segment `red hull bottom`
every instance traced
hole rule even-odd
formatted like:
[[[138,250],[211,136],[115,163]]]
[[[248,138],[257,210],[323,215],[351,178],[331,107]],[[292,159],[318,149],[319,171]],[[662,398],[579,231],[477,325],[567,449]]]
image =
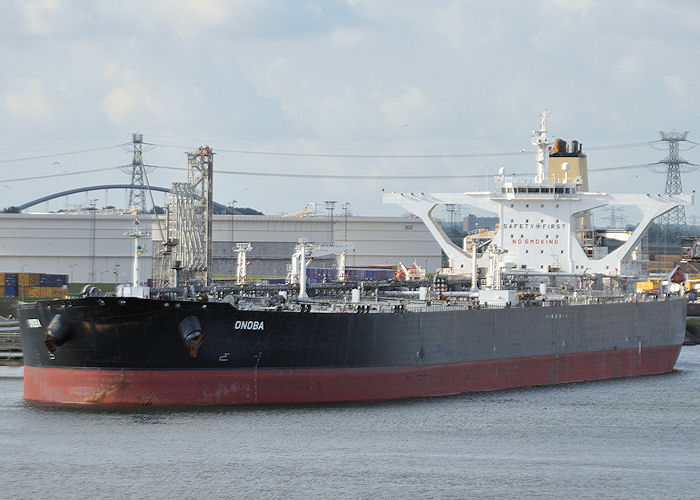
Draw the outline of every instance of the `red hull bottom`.
[[[74,369],[24,366],[24,399],[34,402],[62,404],[195,406],[251,404],[315,403],[324,402],[382,400],[453,394],[664,373],[672,370],[679,355],[681,345],[651,348],[620,350],[412,367],[331,369],[174,370]]]

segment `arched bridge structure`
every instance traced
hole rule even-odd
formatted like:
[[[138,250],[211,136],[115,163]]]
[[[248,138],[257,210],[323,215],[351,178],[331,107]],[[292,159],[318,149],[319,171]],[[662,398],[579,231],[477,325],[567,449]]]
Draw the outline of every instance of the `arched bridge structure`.
[[[148,190],[169,193],[171,189],[162,187],[141,185],[121,184],[110,184],[106,185],[100,185],[77,188],[48,195],[28,202],[16,207],[21,211],[50,200],[73,194],[84,192],[105,190],[114,189],[127,189]],[[227,207],[219,203],[213,202],[213,206],[215,213],[227,213]]]

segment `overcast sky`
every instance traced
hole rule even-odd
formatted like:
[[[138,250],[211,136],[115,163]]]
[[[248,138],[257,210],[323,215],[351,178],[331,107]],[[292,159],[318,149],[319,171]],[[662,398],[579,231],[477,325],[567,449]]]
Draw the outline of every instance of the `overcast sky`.
[[[0,25],[0,173],[0,209],[66,189],[109,183],[129,183],[130,174],[115,167],[132,162],[127,144],[138,130],[150,144],[143,155],[147,164],[185,168],[186,152],[208,143],[215,151],[215,202],[256,208],[268,214],[297,211],[312,202],[351,202],[351,212],[362,215],[397,215],[400,209],[381,205],[381,191],[472,191],[485,189],[500,166],[511,172],[535,172],[534,152],[529,133],[538,126],[541,110],[550,110],[549,136],[581,140],[588,155],[592,190],[615,192],[664,192],[665,176],[644,168],[592,171],[650,163],[666,158],[663,142],[654,149],[645,143],[659,139],[658,131],[690,131],[688,138],[700,143],[700,5],[697,1],[649,0],[630,1],[556,0],[523,2],[368,0],[326,1],[225,1],[209,0],[89,1],[4,1]],[[125,205],[126,192],[80,194],[34,208],[56,210],[98,199],[98,204]],[[182,170],[150,169],[150,184],[165,187],[186,177]],[[682,174],[685,193],[700,188],[700,171]],[[700,163],[700,149],[686,143],[681,154],[692,163]],[[396,176],[383,179],[332,179],[337,175]],[[308,174],[313,177],[257,176],[253,173]],[[248,152],[297,153],[311,156],[252,154]],[[431,155],[427,158],[380,157]],[[427,176],[423,179],[404,179],[400,176]],[[447,175],[465,175],[461,178],[439,179]],[[55,174],[51,178],[16,180]],[[99,151],[56,155],[95,149]]]

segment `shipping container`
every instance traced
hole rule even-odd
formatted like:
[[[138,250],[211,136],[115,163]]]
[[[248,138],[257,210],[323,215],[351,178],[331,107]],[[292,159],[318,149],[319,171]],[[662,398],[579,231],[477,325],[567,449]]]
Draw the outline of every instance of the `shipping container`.
[[[5,288],[5,296],[10,297],[17,297],[18,295],[18,289],[17,285],[6,285]]]
[[[5,273],[5,278],[4,283],[6,287],[11,286],[17,287],[18,283],[18,277],[17,273]]]
[[[393,279],[396,268],[395,266],[368,266],[364,267],[346,267],[345,272],[346,279],[357,281],[380,281]],[[337,270],[330,268],[307,268],[307,277],[315,283],[326,281],[336,281]]]
[[[42,273],[39,277],[39,285],[47,287],[60,287],[68,284],[68,275],[60,274],[52,274]]]
[[[18,273],[18,284],[21,286],[30,286],[32,287],[39,286],[40,282],[40,277],[39,273]]]
[[[44,297],[46,295],[43,295],[44,289],[41,287],[34,287],[26,286],[28,287],[24,287],[23,294],[24,297],[36,298],[40,297]],[[21,285],[20,287],[20,291],[22,289]]]
[[[287,283],[285,282],[287,281],[283,278],[271,278],[269,279],[263,280],[269,284],[275,284],[279,285]]]

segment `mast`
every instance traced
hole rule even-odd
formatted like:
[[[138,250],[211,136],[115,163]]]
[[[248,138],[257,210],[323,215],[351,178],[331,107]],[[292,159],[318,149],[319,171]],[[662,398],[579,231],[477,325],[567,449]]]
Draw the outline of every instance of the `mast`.
[[[532,132],[532,144],[538,148],[537,159],[537,182],[540,183],[544,182],[545,176],[545,169],[546,149],[549,144],[548,142],[546,126],[547,114],[546,110],[542,112],[541,117],[540,129]]]
[[[133,230],[124,234],[134,239],[134,252],[132,270],[132,284],[135,288],[139,286],[139,257],[144,251],[140,243],[140,238],[149,237],[150,233],[142,232],[139,228],[140,221],[137,217],[134,223],[134,230]]]

